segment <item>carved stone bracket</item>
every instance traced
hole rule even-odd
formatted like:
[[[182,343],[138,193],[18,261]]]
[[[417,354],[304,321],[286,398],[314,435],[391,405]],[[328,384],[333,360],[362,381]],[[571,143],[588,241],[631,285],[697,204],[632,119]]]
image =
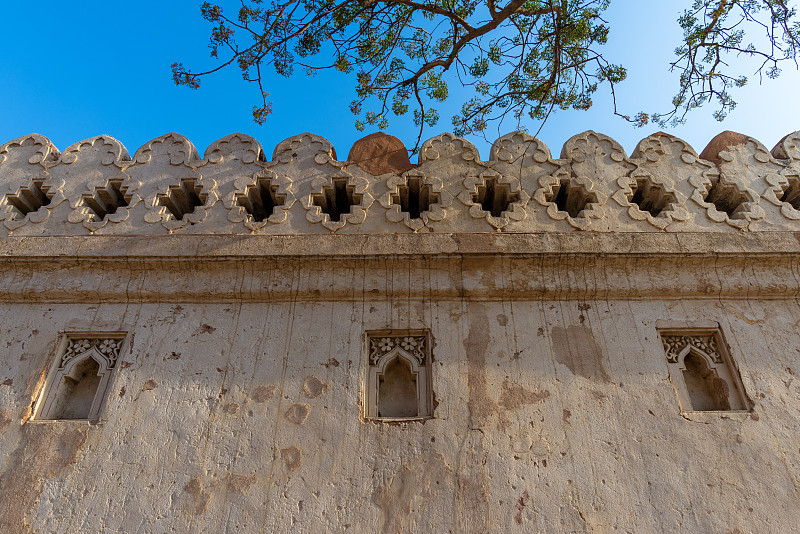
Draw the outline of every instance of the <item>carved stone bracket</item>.
[[[399,176],[391,176],[387,181],[388,191],[377,200],[386,210],[386,219],[393,223],[402,222],[412,230],[417,231],[427,225],[429,221],[442,221],[445,217],[447,208],[452,204],[453,196],[445,190],[441,179],[427,176],[424,172],[412,169]],[[428,205],[426,210],[420,212],[418,217],[412,217],[408,211],[401,210],[402,206],[398,201],[402,188],[407,188],[412,180],[417,180],[421,188],[427,188],[429,196],[433,201]]]

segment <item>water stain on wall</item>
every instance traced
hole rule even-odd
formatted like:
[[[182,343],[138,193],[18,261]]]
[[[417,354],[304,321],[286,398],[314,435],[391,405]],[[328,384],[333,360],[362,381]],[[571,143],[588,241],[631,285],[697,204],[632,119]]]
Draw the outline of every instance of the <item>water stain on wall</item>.
[[[556,361],[565,366],[575,375],[591,380],[606,383],[612,382],[604,366],[602,353],[596,343],[591,330],[585,326],[571,325],[566,328],[553,326],[551,334],[552,346]]]
[[[378,488],[373,495],[373,502],[383,511],[384,520],[382,534],[398,534],[411,531],[413,512],[413,525],[415,530],[421,532],[433,532],[438,521],[442,519],[435,514],[428,516],[424,513],[431,503],[452,502],[456,484],[456,477],[439,452],[434,451],[423,454],[412,460],[407,462],[386,482]],[[426,521],[430,517],[430,524]]]
[[[275,385],[259,385],[251,392],[250,397],[252,399],[257,403],[263,403],[269,400],[275,395],[276,389]]]
[[[213,501],[220,502],[225,500],[225,493],[242,494],[257,482],[257,477],[252,475],[244,475],[236,473],[228,473],[218,478],[213,475],[204,480],[203,477],[193,477],[186,484],[183,489],[191,500],[188,511],[194,515],[204,515]]]
[[[46,480],[59,476],[77,461],[78,453],[87,440],[88,428],[84,424],[79,427],[60,425],[37,424],[26,424],[21,427],[19,444],[8,456],[7,469],[0,474],[0,532],[19,532],[28,529],[27,514],[35,508]]]
[[[286,419],[293,423],[300,425],[304,424],[311,410],[311,405],[300,403],[295,403],[289,407],[285,414]]]
[[[2,411],[0,409],[0,433],[11,421],[11,419],[7,413],[8,412]]]
[[[468,368],[468,397],[469,427],[475,429],[481,429],[498,407],[488,394],[488,383],[486,370],[487,354],[490,337],[488,316],[484,306],[478,303],[469,303],[468,307],[469,321],[469,331],[463,342],[466,353]]]
[[[284,461],[288,470],[292,471],[298,468],[302,465],[302,452],[297,446],[292,446],[287,448],[281,449],[281,457]]]
[[[315,376],[312,375],[305,378],[303,385],[303,391],[306,397],[311,398],[315,398],[324,393],[328,389],[328,384],[324,382]]]
[[[142,391],[149,391],[157,388],[158,383],[154,380],[150,379],[145,382],[142,387]]]
[[[204,490],[201,480],[197,477],[191,479],[184,487],[184,491],[191,497],[193,505],[192,513],[199,515],[204,514],[207,509],[211,496],[210,492]]]
[[[479,430],[486,425],[489,419],[498,409],[498,404],[488,395],[488,382],[486,366],[490,335],[488,315],[484,305],[479,303],[469,303],[467,308],[469,320],[469,331],[463,343],[465,348],[468,367],[468,395],[469,429]],[[462,467],[458,476],[457,497],[458,507],[466,512],[460,516],[465,526],[478,532],[489,531],[488,477],[485,465],[485,451],[482,432],[471,432],[462,450],[462,457],[459,462]]]
[[[510,384],[508,379],[504,379],[502,386],[502,392],[499,401],[500,406],[510,411],[515,410],[523,406],[541,402],[550,396],[549,390],[533,391],[527,389],[517,384]]]

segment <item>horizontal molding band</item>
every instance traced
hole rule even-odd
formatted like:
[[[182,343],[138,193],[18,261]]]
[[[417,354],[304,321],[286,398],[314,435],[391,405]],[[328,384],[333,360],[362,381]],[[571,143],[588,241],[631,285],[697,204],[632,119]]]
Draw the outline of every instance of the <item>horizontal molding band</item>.
[[[434,300],[533,300],[766,298],[773,299],[796,298],[800,292],[800,242],[794,232],[778,232],[754,236],[744,233],[732,235],[552,234],[507,235],[479,234],[369,236],[365,235],[317,236],[152,236],[25,237],[0,239],[0,299],[6,302],[36,303],[304,301]]]
[[[32,236],[0,238],[0,261],[27,258],[60,259],[75,258],[129,259],[133,258],[173,260],[282,257],[331,258],[499,254],[513,256],[564,255],[594,256],[599,255],[690,255],[695,256],[785,254],[800,254],[800,232],[777,232],[743,232],[727,234],[709,232],[655,233],[518,233],[378,234],[244,235],[153,235]]]

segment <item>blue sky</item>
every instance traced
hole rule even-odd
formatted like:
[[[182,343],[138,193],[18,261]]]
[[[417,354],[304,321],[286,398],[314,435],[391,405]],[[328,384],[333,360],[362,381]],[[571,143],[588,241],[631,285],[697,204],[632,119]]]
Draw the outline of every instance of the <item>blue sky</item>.
[[[202,153],[211,142],[232,132],[243,132],[259,139],[269,157],[278,141],[308,130],[332,141],[340,159],[344,159],[354,141],[372,131],[358,132],[348,107],[353,95],[354,80],[338,73],[307,77],[300,73],[289,79],[274,76],[266,81],[274,106],[274,113],[263,127],[253,123],[250,113],[258,92],[234,70],[206,79],[197,92],[173,85],[169,65],[176,60],[196,69],[214,65],[207,46],[210,26],[200,18],[199,0],[163,2],[43,2],[5,2],[0,46],[4,50],[0,83],[0,144],[33,131],[49,137],[61,151],[73,143],[103,133],[119,139],[131,153],[150,139],[174,130],[188,137]],[[681,34],[675,19],[688,1],[655,1],[615,0],[606,15],[613,27],[606,58],[629,67],[629,78],[618,88],[617,101],[624,113],[666,110],[676,88],[675,75],[668,72],[668,65]],[[691,143],[698,152],[721,130],[733,130],[755,137],[771,149],[781,137],[800,128],[799,72],[788,66],[778,80],[766,80],[761,86],[756,79],[733,95],[740,104],[722,124],[713,119],[711,106],[693,112],[686,125],[665,130]],[[631,154],[638,140],[660,129],[653,126],[637,129],[612,114],[609,97],[601,89],[590,112],[557,112],[538,134],[557,157],[563,143],[573,135],[591,129],[614,137]],[[417,133],[409,118],[393,118],[387,131],[412,147]],[[458,110],[458,92],[451,86],[452,102],[440,108],[441,122],[423,135],[424,139],[450,129],[449,117]],[[491,141],[499,135],[489,135],[489,143],[480,138],[470,138],[487,160]],[[509,122],[500,133],[514,129]],[[532,123],[527,127],[534,132],[539,126]]]

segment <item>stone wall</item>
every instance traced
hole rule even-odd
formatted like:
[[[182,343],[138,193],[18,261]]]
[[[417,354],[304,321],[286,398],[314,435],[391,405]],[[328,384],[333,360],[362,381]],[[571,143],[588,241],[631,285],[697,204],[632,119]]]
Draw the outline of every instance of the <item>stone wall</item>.
[[[445,134],[425,142],[417,166],[386,155],[374,138],[340,162],[326,140],[307,133],[280,143],[268,163],[256,141],[237,133],[211,145],[201,160],[188,140],[171,133],[141,147],[131,160],[120,143],[103,135],[58,152],[43,136],[26,136],[0,147],[4,239],[0,250],[0,532],[596,532],[798,532],[794,517],[800,507],[800,333],[800,213],[792,203],[799,187],[800,133],[787,136],[771,153],[753,139],[726,133],[700,156],[679,139],[658,133],[642,141],[630,159],[612,139],[588,131],[567,142],[559,160],[539,141],[516,133],[499,139],[486,163],[468,142]],[[367,418],[364,410],[371,332],[390,331],[429,334],[430,418]],[[41,407],[73,350],[72,341],[121,339],[121,347],[105,350],[112,373],[92,419],[47,419]],[[743,405],[696,411],[687,406],[679,367],[686,342],[714,357]]]

